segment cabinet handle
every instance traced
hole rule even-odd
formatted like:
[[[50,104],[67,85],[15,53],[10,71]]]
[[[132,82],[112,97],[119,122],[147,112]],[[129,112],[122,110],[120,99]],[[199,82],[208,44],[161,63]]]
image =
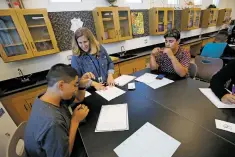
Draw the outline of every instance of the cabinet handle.
[[[119,30],[119,35],[121,35],[121,30]]]
[[[35,50],[35,48],[33,42],[31,42],[31,45],[34,50]]]
[[[9,137],[11,136],[10,133],[5,133],[6,136]]]
[[[27,50],[29,50],[27,43],[26,41],[25,45]]]
[[[28,110],[25,104],[24,105],[24,106],[26,110],[27,112]]]
[[[118,35],[118,30],[116,30],[116,35]]]

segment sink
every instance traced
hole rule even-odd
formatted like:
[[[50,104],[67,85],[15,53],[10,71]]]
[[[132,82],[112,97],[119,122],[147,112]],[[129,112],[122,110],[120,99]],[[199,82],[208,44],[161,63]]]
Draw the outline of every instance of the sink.
[[[109,56],[117,57],[121,59],[126,59],[137,56],[137,55],[130,54],[126,54],[122,56],[120,55],[122,54],[113,54]]]

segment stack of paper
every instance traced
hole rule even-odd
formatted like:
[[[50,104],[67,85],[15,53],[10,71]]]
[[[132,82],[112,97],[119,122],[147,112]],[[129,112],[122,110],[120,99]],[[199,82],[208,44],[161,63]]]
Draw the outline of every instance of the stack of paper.
[[[175,81],[165,78],[164,78],[160,80],[156,79],[157,75],[152,74],[148,73],[145,73],[145,74],[137,78],[136,81],[142,82],[154,89],[156,89],[162,87],[166,85],[174,82]]]
[[[127,84],[129,82],[135,79],[137,77],[133,76],[127,75],[123,75],[115,79],[115,84],[119,86],[123,86]]]
[[[219,99],[213,92],[210,88],[199,88],[199,89],[212,103],[218,108],[235,108],[235,104],[229,105],[224,103],[219,100]]]
[[[118,131],[129,130],[129,125],[128,112],[128,108],[127,104],[119,104],[115,105],[103,105],[101,109],[97,124],[95,132],[101,132]]]
[[[106,90],[95,91],[97,92],[95,93],[97,93],[108,101],[109,101],[125,93],[126,92],[116,87],[108,87],[110,86],[106,87]]]
[[[114,149],[115,153],[120,157],[171,157],[180,145],[181,143],[165,133],[148,122],[138,130],[127,139],[124,142]]]

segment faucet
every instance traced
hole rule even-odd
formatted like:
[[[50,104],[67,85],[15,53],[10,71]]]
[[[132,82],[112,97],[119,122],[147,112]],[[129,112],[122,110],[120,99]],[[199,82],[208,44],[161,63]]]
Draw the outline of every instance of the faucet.
[[[124,46],[121,46],[121,54],[120,55],[121,57],[125,55],[126,51]]]
[[[29,82],[30,81],[29,77],[32,75],[30,75],[27,77],[25,77],[25,76],[20,68],[18,68],[18,72],[19,72],[20,79],[22,83]]]

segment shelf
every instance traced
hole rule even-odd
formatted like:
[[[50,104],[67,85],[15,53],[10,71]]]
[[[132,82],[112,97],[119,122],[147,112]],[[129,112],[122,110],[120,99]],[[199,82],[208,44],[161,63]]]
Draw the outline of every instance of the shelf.
[[[16,44],[4,45],[4,47],[10,47],[23,45],[23,43],[18,43]]]
[[[42,27],[46,27],[46,25],[44,24],[40,25],[32,25],[27,27],[30,28],[35,28]]]
[[[103,21],[113,21],[113,19],[111,18],[102,18]]]
[[[0,30],[15,30],[17,28],[14,27],[10,27],[12,28],[0,28]]]
[[[51,41],[51,39],[43,39],[34,41],[36,43],[42,42]]]
[[[129,18],[125,17],[119,17],[119,20],[127,20]]]

